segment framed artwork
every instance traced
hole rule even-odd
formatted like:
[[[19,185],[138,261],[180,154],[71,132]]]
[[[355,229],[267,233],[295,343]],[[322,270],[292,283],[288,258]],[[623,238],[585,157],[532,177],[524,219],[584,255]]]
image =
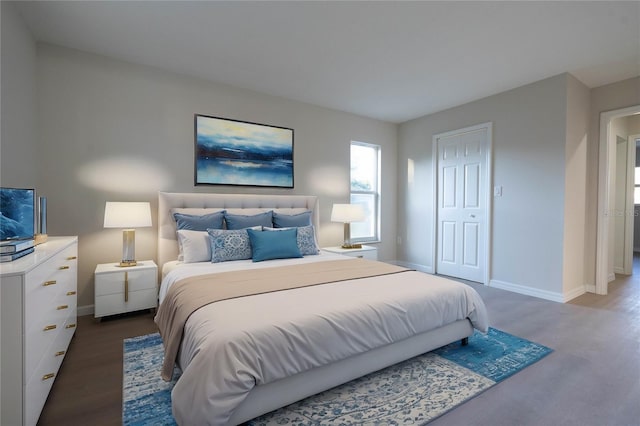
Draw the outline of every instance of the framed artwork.
[[[294,129],[195,114],[195,185],[237,185],[293,188],[293,149]]]

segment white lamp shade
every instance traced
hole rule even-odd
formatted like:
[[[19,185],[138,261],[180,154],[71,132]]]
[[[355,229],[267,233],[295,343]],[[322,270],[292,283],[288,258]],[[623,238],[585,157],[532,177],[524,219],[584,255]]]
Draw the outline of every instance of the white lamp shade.
[[[365,220],[365,213],[363,208],[361,204],[334,204],[333,207],[331,217],[331,221],[336,222],[348,223],[355,222],[360,222]]]
[[[152,226],[151,211],[149,202],[106,202],[105,210],[104,223],[104,228],[131,228],[148,227]]]

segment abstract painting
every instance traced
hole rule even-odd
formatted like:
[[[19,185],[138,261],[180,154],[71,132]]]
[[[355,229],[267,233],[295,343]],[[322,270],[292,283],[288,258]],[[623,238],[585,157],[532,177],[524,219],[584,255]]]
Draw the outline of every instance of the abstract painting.
[[[293,188],[293,147],[294,129],[195,114],[195,185],[240,185]]]

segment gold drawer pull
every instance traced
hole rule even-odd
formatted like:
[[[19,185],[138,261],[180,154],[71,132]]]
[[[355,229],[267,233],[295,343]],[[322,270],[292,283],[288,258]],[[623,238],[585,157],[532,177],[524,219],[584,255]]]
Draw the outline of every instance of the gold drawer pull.
[[[55,353],[56,358],[57,356],[61,356],[65,354],[67,352],[63,351],[59,351]]]
[[[70,268],[69,266],[65,265],[61,266],[60,265],[59,270],[66,270]]]
[[[55,374],[54,373],[51,373],[44,375],[42,378],[43,381],[54,378],[55,376]]]
[[[69,324],[64,327],[67,329],[75,328],[76,326],[76,324]]]
[[[57,307],[56,310],[59,310],[68,309],[68,305],[61,305]]]
[[[77,256],[70,256],[65,259],[67,260],[76,260],[77,258]]]
[[[124,301],[127,302],[128,302],[129,294],[129,287],[128,272],[125,272],[124,283]]]
[[[55,325],[48,325],[44,327],[43,331],[48,331],[53,330],[57,328],[57,325],[53,324]]]
[[[65,294],[68,296],[76,295],[76,291],[70,291]]]
[[[43,286],[48,286],[57,284],[57,281],[55,280],[50,280],[52,281],[47,281],[43,283]]]

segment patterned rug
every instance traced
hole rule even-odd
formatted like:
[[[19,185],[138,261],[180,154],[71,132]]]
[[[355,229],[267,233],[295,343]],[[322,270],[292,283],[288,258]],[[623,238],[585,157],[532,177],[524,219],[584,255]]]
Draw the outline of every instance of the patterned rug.
[[[376,372],[264,415],[249,422],[250,426],[279,425],[353,425],[358,424],[423,425],[537,361],[553,351],[548,348],[490,327],[486,335],[476,332],[469,339],[469,345],[463,346],[458,342]],[[175,425],[171,412],[171,390],[179,374],[174,374],[174,382],[168,383],[161,380],[159,372],[163,357],[161,341],[157,333],[124,340],[123,425]]]

